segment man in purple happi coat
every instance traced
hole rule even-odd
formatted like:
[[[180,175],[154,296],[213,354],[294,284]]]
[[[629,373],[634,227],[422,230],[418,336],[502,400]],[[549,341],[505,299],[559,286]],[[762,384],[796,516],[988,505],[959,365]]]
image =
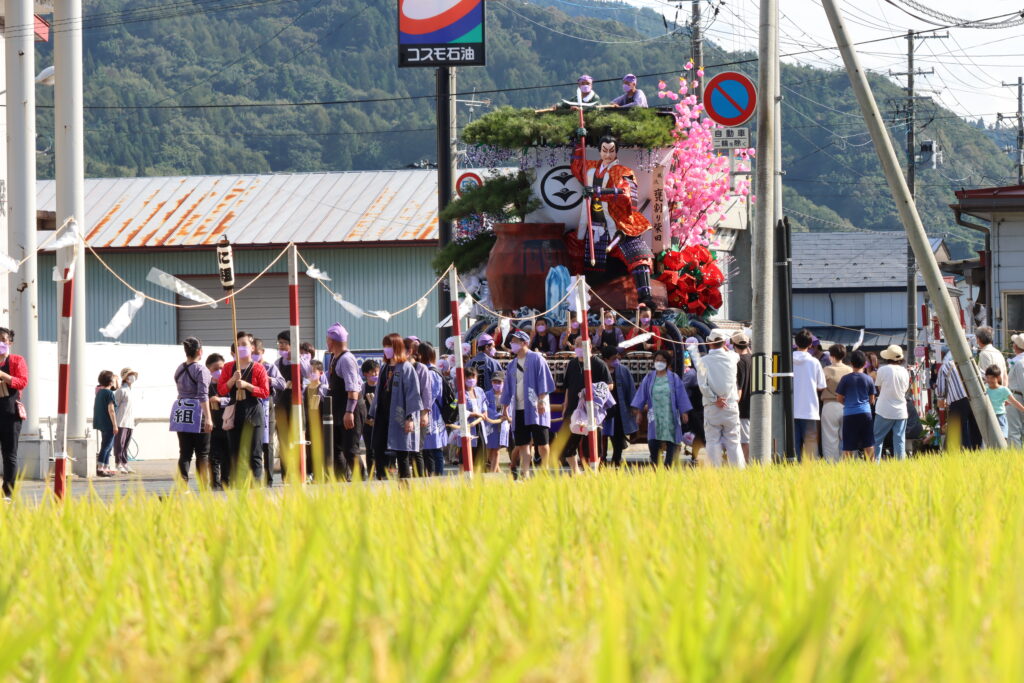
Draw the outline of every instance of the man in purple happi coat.
[[[530,445],[538,446],[542,464],[546,464],[549,451],[549,430],[551,422],[549,394],[554,390],[555,386],[551,372],[543,356],[539,353],[529,350],[530,335],[517,329],[509,335],[509,346],[515,356],[506,369],[506,379],[499,403],[513,418],[513,435],[515,447],[513,454],[513,466],[517,458],[523,478],[528,476],[532,460]]]

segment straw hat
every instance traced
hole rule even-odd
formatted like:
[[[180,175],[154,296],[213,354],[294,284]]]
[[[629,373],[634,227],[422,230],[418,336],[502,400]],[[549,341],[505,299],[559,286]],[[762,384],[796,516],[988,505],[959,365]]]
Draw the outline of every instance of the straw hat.
[[[903,349],[898,345],[893,344],[888,347],[880,353],[881,358],[886,360],[901,361],[904,357]]]
[[[721,328],[716,328],[709,334],[706,341],[710,343],[724,342],[730,338],[728,332]]]
[[[122,381],[128,376],[133,374],[138,376],[138,372],[129,367],[127,367],[122,369],[120,373],[120,377]]]
[[[750,344],[750,339],[748,335],[741,330],[741,331],[735,333],[731,338],[731,340],[734,346],[745,347]]]
[[[1011,337],[1011,342],[1017,347],[1024,350],[1024,333],[1019,333]]]

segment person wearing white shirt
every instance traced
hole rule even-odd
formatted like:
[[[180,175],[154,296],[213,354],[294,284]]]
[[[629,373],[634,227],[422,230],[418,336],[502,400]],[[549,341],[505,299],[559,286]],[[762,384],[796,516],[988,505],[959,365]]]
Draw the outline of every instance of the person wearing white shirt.
[[[795,428],[795,443],[798,460],[802,462],[804,451],[810,453],[812,457],[817,453],[820,421],[819,400],[819,392],[825,389],[827,385],[822,365],[809,351],[814,338],[809,330],[803,329],[793,337],[798,350],[793,352],[793,409]]]
[[[998,366],[1002,372],[1001,381],[1005,386],[1008,379],[1007,367],[1006,360],[1001,351],[993,345],[994,336],[994,332],[992,328],[986,326],[977,328],[975,332],[977,341],[979,345],[978,365],[982,372],[992,365]]]
[[[722,465],[722,449],[726,452],[730,464],[740,469],[745,468],[745,461],[740,443],[739,392],[737,382],[737,369],[739,355],[723,347],[729,336],[723,329],[714,329],[707,339],[710,350],[702,359],[698,369],[698,385],[703,396],[706,451],[709,459],[714,466]]]
[[[908,414],[906,395],[910,385],[909,371],[903,366],[904,354],[902,348],[897,345],[891,345],[880,353],[885,363],[878,371],[876,381],[878,396],[875,406],[874,435],[876,461],[880,461],[884,439],[891,430],[893,437],[893,454],[899,460],[906,459],[905,436]]]
[[[1014,355],[1010,362],[1007,385],[1015,399],[1024,402],[1024,334],[1016,334],[1011,337]],[[1007,411],[1008,425],[1008,440],[1011,447],[1020,448],[1024,447],[1024,417],[1017,411]]]

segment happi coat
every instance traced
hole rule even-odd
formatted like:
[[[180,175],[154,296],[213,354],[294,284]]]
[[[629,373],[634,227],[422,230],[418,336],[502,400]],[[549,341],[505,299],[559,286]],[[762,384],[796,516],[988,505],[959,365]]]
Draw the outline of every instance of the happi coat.
[[[385,417],[388,421],[387,449],[395,451],[412,452],[420,450],[420,441],[419,412],[424,409],[418,376],[411,363],[403,362],[395,365],[391,374],[391,399],[389,415]],[[377,402],[382,390],[378,386],[370,410],[370,416],[374,419],[376,428],[383,416],[379,420],[376,414]],[[409,417],[413,420],[414,428],[411,433],[405,431],[404,424]]]
[[[545,359],[540,353],[529,350],[523,360],[524,368],[524,400],[525,424],[550,427],[551,421],[550,399],[548,398],[548,408],[543,415],[538,414],[536,402],[541,395],[549,395],[555,388],[554,379]],[[512,411],[516,411],[516,396],[520,374],[517,369],[518,357],[514,357],[506,368],[506,378],[500,401],[501,406],[511,406]]]
[[[631,410],[631,404],[636,393],[635,383],[629,369],[621,361],[614,368],[610,368],[614,385],[614,393],[617,405],[613,410],[619,410],[624,434],[628,435],[638,431],[638,426]],[[610,436],[615,434],[613,415],[610,411],[608,418],[604,421],[603,430],[605,435]]]
[[[692,411],[692,405],[682,379],[675,373],[669,370],[667,376],[669,383],[670,410],[675,422],[675,443],[681,443],[683,436],[680,414]],[[656,440],[656,423],[652,400],[652,394],[656,373],[653,369],[644,379],[632,402],[632,408],[648,409],[648,432],[647,437],[649,441]]]

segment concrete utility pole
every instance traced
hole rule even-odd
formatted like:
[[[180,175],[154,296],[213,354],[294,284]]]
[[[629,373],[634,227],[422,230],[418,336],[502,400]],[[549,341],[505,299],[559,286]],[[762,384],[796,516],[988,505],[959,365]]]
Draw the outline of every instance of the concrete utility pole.
[[[703,50],[703,41],[701,27],[701,11],[700,4],[702,0],[692,0],[691,44],[691,50],[696,70],[697,69],[703,68],[704,61]],[[703,90],[703,85],[698,79],[698,85],[694,92],[698,103],[702,102]]]
[[[19,271],[10,275],[11,321],[16,334],[16,351],[25,358],[30,377],[39,377],[41,372],[38,345],[38,266],[36,252],[36,158],[35,147],[36,131],[34,17],[32,0],[6,0],[6,65],[7,94],[6,123],[8,132],[6,160],[7,167],[14,170],[7,183],[8,195],[9,255],[18,260],[27,259]],[[41,453],[39,425],[40,406],[39,389],[31,383],[23,393],[27,416],[22,425],[20,445],[21,456],[29,476],[41,478],[47,473],[49,453]]]
[[[973,413],[984,436],[986,447],[1005,448],[1006,443],[985,390],[976,364],[973,359],[964,333],[940,272],[915,204],[900,168],[897,157],[856,51],[851,42],[835,0],[823,0],[823,5],[863,115],[910,243],[919,264],[930,297],[934,304],[941,326],[957,367],[963,379]]]
[[[1018,185],[1024,185],[1024,77],[1018,77],[1017,83],[1001,83],[1005,87],[1017,86],[1017,90],[1018,106],[1016,115],[1009,115],[997,114],[997,120],[1000,121],[1005,118],[1015,118],[1017,122],[1017,143],[1016,147],[1017,159]]]
[[[948,36],[928,35],[918,36],[912,29],[907,31],[907,72],[890,72],[891,76],[907,76],[906,123],[907,127],[906,140],[907,165],[906,180],[909,189],[911,200],[916,200],[916,112],[915,75],[932,75],[935,69],[923,70],[916,70],[914,65],[915,41],[932,38],[944,38]],[[906,332],[908,352],[908,358],[914,358],[914,351],[917,345],[918,306],[917,301],[917,265],[913,250],[908,240],[907,253],[907,286],[906,303],[907,315]]]
[[[84,213],[84,134],[83,109],[82,0],[54,0],[54,7],[54,63],[56,72],[54,109],[55,127],[56,220],[58,227],[69,217],[74,217],[80,230],[87,231]],[[73,310],[70,338],[70,381],[68,403],[68,436],[69,454],[77,459],[73,468],[76,475],[82,477],[91,476],[95,471],[95,453],[88,453],[86,417],[93,404],[86,360],[86,266],[85,249],[78,245],[74,262]],[[64,260],[58,254],[58,262]]]
[[[778,0],[762,0],[760,6],[759,54],[756,170],[758,182],[758,196],[753,234],[753,251],[752,268],[753,298],[752,343],[754,351],[752,385],[750,432],[751,437],[750,450],[751,458],[764,462],[770,460],[772,452],[772,395],[768,393],[767,376],[770,366],[772,343],[774,284],[774,237],[775,185],[774,180],[776,145],[777,49]]]
[[[453,192],[457,124],[455,111],[456,71],[455,67],[436,67],[436,138],[438,194],[438,211],[443,211],[451,200]],[[452,240],[452,223],[439,218],[439,247],[444,248]],[[442,318],[448,315],[449,303],[446,293],[439,289],[439,313]],[[440,330],[440,339],[442,343],[447,336],[447,330]]]

